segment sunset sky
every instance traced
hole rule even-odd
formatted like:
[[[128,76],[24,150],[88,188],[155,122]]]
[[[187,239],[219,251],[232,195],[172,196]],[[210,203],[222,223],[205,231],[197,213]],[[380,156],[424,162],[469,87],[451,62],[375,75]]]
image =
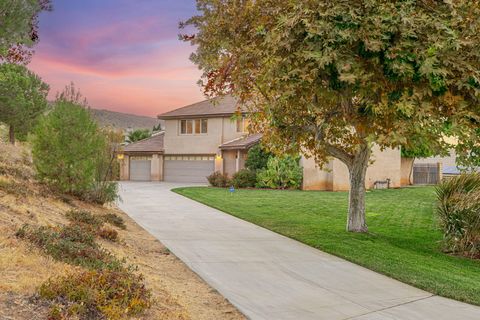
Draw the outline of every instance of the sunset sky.
[[[189,44],[178,40],[178,23],[195,14],[195,0],[84,0],[80,1],[66,0],[53,0],[54,11],[40,14],[40,42],[35,48],[35,54],[29,67],[51,85],[51,98],[72,80],[87,98],[91,107],[151,116],[204,99],[200,89],[196,83],[201,73],[188,58],[193,49]]]

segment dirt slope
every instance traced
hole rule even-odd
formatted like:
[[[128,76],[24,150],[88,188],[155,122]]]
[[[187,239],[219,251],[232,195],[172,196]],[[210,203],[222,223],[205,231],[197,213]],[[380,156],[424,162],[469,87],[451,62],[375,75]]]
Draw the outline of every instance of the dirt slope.
[[[41,253],[38,249],[15,237],[15,231],[25,223],[39,225],[55,225],[67,223],[64,213],[73,209],[85,209],[97,214],[113,212],[125,219],[127,230],[117,229],[122,239],[121,243],[101,242],[103,246],[119,257],[125,257],[129,263],[137,264],[140,272],[144,274],[147,287],[152,289],[156,303],[141,319],[245,319],[242,315],[227,301],[199,278],[161,244],[121,211],[114,207],[91,205],[68,197],[55,195],[35,181],[29,153],[26,148],[7,145],[0,142],[0,319],[46,319],[47,305],[35,298],[36,288],[51,276],[62,274],[76,267],[55,261]]]

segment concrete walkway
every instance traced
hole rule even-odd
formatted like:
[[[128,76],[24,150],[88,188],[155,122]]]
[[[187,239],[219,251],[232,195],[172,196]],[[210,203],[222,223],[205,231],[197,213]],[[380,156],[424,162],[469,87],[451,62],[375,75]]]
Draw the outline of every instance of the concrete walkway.
[[[120,184],[123,202],[118,205],[124,211],[158,239],[195,272],[230,301],[250,319],[286,319],[305,320],[309,319],[402,320],[451,320],[455,319],[470,320],[480,320],[480,308],[430,294],[305,245],[173,193],[170,189],[181,185],[166,183],[137,183],[130,182]]]

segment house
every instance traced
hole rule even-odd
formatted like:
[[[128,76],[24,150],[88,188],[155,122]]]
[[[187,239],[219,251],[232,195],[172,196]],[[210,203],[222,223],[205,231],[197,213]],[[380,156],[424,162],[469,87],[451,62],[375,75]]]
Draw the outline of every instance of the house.
[[[207,182],[206,177],[215,171],[219,171],[230,176],[244,167],[249,148],[261,140],[261,134],[251,134],[247,133],[248,121],[245,111],[232,96],[219,99],[199,102],[159,115],[158,118],[165,121],[165,131],[152,137],[126,146],[121,157],[121,180],[142,180],[184,182]],[[302,156],[301,163],[304,172],[303,189],[310,190],[349,190],[349,174],[346,166],[337,159],[332,159],[323,171],[317,168],[313,159]],[[382,151],[378,148],[374,148],[372,157],[374,161],[367,171],[367,188],[378,186],[400,187],[401,175],[401,162],[400,149],[387,149]]]

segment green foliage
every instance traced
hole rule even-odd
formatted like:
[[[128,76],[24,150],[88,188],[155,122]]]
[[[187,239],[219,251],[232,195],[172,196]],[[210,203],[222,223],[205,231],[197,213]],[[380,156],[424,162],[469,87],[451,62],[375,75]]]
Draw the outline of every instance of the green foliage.
[[[14,135],[23,140],[36,123],[39,117],[47,108],[47,95],[50,87],[42,81],[40,77],[28,70],[25,66],[4,63],[0,65],[0,121],[5,123],[9,126],[12,133],[11,142],[14,143]]]
[[[182,36],[197,48],[191,59],[204,72],[200,82],[206,95],[214,97],[232,94],[244,102],[244,106],[252,111],[250,129],[263,133],[262,143],[277,154],[306,154],[313,157],[321,168],[334,157],[343,162],[350,171],[351,186],[362,184],[374,144],[382,149],[402,147],[414,151],[418,141],[426,142],[433,154],[447,153],[453,146],[445,136],[456,137],[462,146],[456,153],[469,154],[469,142],[479,141],[474,133],[480,126],[480,31],[480,7],[476,1],[463,0],[453,1],[345,1],[341,0],[289,1],[260,0],[235,2],[219,0],[197,0],[198,14],[182,24],[195,33]],[[348,230],[366,232],[363,200],[365,196],[364,188],[353,188],[349,211]]]
[[[51,317],[57,316],[61,319],[66,316],[72,317],[73,316],[82,319],[123,319],[134,316],[138,316],[153,304],[153,298],[150,290],[146,289],[143,283],[144,279],[142,275],[138,275],[129,270],[121,270],[117,271],[109,270],[93,270],[89,271],[83,271],[56,278],[50,279],[39,288],[39,296],[54,303],[50,313]]]
[[[34,163],[39,179],[58,191],[77,196],[85,200],[102,204],[117,199],[117,183],[108,181],[108,173],[113,162],[113,151],[109,149],[109,144],[105,134],[98,127],[96,123],[91,117],[89,112],[82,104],[79,93],[74,94],[75,89],[71,86],[58,96],[53,110],[41,119],[35,130],[35,134],[32,140],[32,151]]]
[[[118,260],[108,251],[100,247],[93,241],[94,236],[90,231],[79,224],[71,224],[73,225],[58,227],[44,227],[46,226],[37,227],[25,225],[17,231],[16,236],[27,240],[39,247],[48,255],[57,260],[91,269],[104,269],[119,270],[123,268],[123,262]]]
[[[266,168],[267,166],[268,159],[272,156],[273,156],[271,153],[266,151],[261,145],[262,144],[257,144],[255,145],[249,149],[245,163],[246,168],[247,168],[253,171],[260,170]]]
[[[476,258],[480,258],[480,174],[474,173],[472,174],[465,174],[446,181],[437,186],[436,190],[438,203],[436,211],[444,231],[445,247],[447,251]]]
[[[150,130],[146,129],[138,129],[129,133],[127,137],[127,141],[128,143],[132,143],[138,141],[151,137],[152,133]]]
[[[157,132],[162,131],[162,128],[161,123],[157,123],[159,124],[153,126],[152,131],[153,132]]]
[[[38,41],[38,16],[41,11],[46,10],[51,10],[51,5],[50,0],[24,0],[20,1],[0,1],[1,22],[0,33],[0,61],[4,60],[12,62],[26,62],[31,54],[28,49]]]
[[[299,189],[301,186],[303,175],[302,169],[299,165],[299,159],[289,156],[283,157],[273,157],[269,158],[266,168],[258,172],[257,179],[257,186],[262,188],[283,189]]]
[[[207,177],[207,179],[210,185],[214,187],[226,187],[230,184],[230,180],[228,176],[225,174],[223,174],[218,171],[216,171]]]
[[[102,226],[103,222],[99,216],[93,215],[90,211],[82,210],[70,210],[65,215],[68,220],[74,223],[80,223],[88,225],[94,228],[98,228]]]
[[[249,169],[242,169],[234,174],[231,180],[231,184],[236,188],[246,188],[255,187],[256,181],[257,181],[257,177],[256,172]]]
[[[103,215],[100,217],[104,220],[103,221],[121,229],[124,230],[126,229],[126,225],[124,219],[116,214],[114,213],[110,213]]]

